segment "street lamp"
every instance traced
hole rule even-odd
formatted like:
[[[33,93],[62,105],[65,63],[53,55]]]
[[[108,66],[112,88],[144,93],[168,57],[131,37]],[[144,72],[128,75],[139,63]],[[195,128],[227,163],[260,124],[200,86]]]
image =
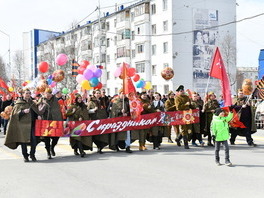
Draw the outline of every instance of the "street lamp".
[[[10,69],[11,67],[11,57],[10,44],[10,35],[6,33],[1,30],[0,31],[0,32],[8,37],[9,43],[8,51],[9,55],[9,63],[8,64]]]

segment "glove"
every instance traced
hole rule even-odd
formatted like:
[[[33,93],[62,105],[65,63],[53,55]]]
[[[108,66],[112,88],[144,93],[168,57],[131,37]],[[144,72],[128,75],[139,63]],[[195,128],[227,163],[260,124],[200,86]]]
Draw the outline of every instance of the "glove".
[[[216,139],[215,135],[212,135],[212,139],[215,143],[215,137]]]

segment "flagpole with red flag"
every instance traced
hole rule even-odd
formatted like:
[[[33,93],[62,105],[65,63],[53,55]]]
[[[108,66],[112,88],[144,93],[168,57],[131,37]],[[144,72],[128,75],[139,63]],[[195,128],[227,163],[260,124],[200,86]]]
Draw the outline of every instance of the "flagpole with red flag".
[[[220,79],[221,83],[222,94],[223,96],[225,106],[229,106],[232,105],[231,94],[229,79],[227,74],[226,71],[223,60],[221,56],[219,48],[217,47],[215,51],[211,68],[209,76],[219,79]]]

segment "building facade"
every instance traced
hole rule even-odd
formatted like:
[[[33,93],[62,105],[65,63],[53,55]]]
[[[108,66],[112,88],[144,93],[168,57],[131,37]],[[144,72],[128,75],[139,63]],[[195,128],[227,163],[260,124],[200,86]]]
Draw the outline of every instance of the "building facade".
[[[74,59],[78,61],[87,60],[96,65],[101,65],[104,67],[101,81],[108,94],[112,95],[117,93],[122,84],[122,80],[113,76],[114,72],[124,62],[125,62],[136,68],[137,73],[146,81],[151,81],[154,90],[164,94],[168,93],[169,90],[175,90],[180,84],[184,85],[186,89],[197,91],[202,94],[207,90],[219,93],[220,89],[220,85],[218,79],[210,79],[208,85],[208,80],[211,61],[215,47],[220,47],[220,51],[227,51],[225,45],[221,45],[227,36],[235,39],[232,42],[234,49],[236,45],[236,23],[227,24],[236,20],[236,0],[217,0],[213,1],[207,0],[202,1],[196,0],[145,0],[126,7],[120,6],[116,12],[110,14],[107,12],[98,19],[81,26],[79,25],[74,29],[68,32],[64,32],[39,44],[36,49],[37,58],[37,62],[47,61],[56,68],[54,61],[57,55],[61,53],[67,54],[70,59]],[[236,72],[235,51],[227,62],[229,76],[235,78]],[[166,67],[172,67],[175,75],[172,79],[167,81],[162,78],[160,73]],[[236,87],[232,88],[235,92]]]

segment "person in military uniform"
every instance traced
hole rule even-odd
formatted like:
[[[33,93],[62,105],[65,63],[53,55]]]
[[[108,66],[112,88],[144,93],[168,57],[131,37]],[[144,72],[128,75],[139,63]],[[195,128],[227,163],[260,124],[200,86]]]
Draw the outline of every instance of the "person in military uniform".
[[[37,144],[35,134],[35,121],[39,114],[38,108],[36,104],[31,100],[31,93],[29,89],[22,90],[23,97],[18,99],[16,102],[11,114],[9,122],[7,128],[7,133],[5,139],[4,145],[11,149],[16,149],[20,145],[21,145],[23,157],[24,157],[24,162],[29,162],[29,156],[34,162],[36,161],[35,154]],[[30,154],[28,154],[27,147],[28,144],[30,144]]]
[[[111,100],[110,107],[111,105],[110,114],[110,118],[113,118],[125,116],[129,116],[130,114],[129,101],[127,97],[123,94],[123,89],[120,89],[119,91],[119,95],[118,95]],[[119,151],[119,149],[126,149],[127,154],[128,153],[132,153],[132,151],[130,148],[131,139],[130,136],[130,131],[122,131],[124,132],[113,133],[109,134],[110,138],[109,144],[109,148],[113,150]]]
[[[177,89],[178,94],[175,99],[175,105],[177,110],[179,111],[183,111],[192,109],[191,102],[190,98],[185,94],[184,87],[183,85],[180,85]],[[187,124],[183,125],[179,125],[180,133],[180,134],[176,139],[177,144],[181,144],[180,143],[181,138],[183,138],[184,143],[184,147],[185,149],[189,149],[188,142],[188,137],[192,132],[192,124]]]
[[[230,141],[231,145],[234,145],[235,144],[235,140],[237,136],[238,135],[247,137],[246,138],[247,144],[250,146],[256,146],[251,135],[252,133],[256,132],[256,125],[254,117],[255,113],[255,111],[254,106],[252,106],[246,96],[244,96],[242,88],[238,90],[238,95],[236,99],[234,99],[233,104],[234,104],[233,107],[237,113],[238,113],[240,118],[239,120],[244,124],[246,128],[230,128],[231,136]]]
[[[172,91],[171,90],[168,94],[168,99],[166,101],[164,107],[165,105],[165,111],[178,111],[176,110],[175,101],[175,93]],[[174,130],[177,138],[179,135],[179,125],[174,125],[174,126],[168,126],[167,129],[168,135],[167,133],[168,138],[168,142],[173,143],[172,139],[171,138],[171,133],[172,127],[173,127]]]
[[[214,93],[212,92],[211,92],[207,95],[206,100],[204,104],[202,112],[203,111],[205,114],[205,124],[204,135],[205,137],[208,136],[208,141],[207,145],[209,146],[213,146],[212,142],[212,138],[210,129],[211,123],[215,109],[219,108],[220,106],[218,102]]]
[[[69,108],[66,113],[66,115],[69,119],[69,121],[78,121],[89,120],[89,117],[87,107],[83,101],[82,100],[82,96],[79,94],[77,94],[75,100],[74,104],[72,104]],[[70,137],[70,142],[71,146],[74,150],[74,154],[77,155],[81,155],[81,157],[84,157],[86,153],[85,154],[84,150],[91,150],[92,152],[92,136],[81,136],[77,137]],[[78,149],[79,151],[81,153],[78,153]]]

